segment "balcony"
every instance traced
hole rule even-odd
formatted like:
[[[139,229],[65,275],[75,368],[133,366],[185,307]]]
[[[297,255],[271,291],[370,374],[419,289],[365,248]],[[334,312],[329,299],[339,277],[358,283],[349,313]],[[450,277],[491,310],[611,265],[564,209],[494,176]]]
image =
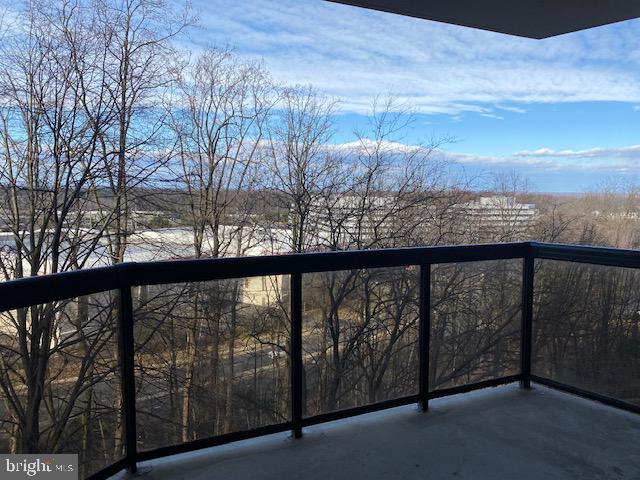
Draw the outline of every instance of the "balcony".
[[[148,478],[209,477],[247,478],[247,467],[267,478],[305,473],[308,478],[361,476],[360,466],[373,478],[420,478],[428,472],[463,478],[635,478],[640,472],[634,446],[640,438],[640,408],[639,297],[636,292],[640,252],[525,242],[521,243],[336,252],[128,264],[11,281],[0,284],[0,310],[16,317],[46,313],[59,328],[51,334],[52,354],[47,367],[45,406],[38,422],[40,436],[55,436],[58,452],[79,453],[84,478],[106,478],[122,471],[152,468]],[[20,373],[18,348],[11,350],[11,333],[4,329],[4,384]],[[8,401],[28,403],[33,394],[27,386],[3,393],[5,423],[25,426],[9,417]],[[23,434],[14,451],[36,449],[38,440]],[[211,332],[211,319],[226,327],[224,338]],[[55,428],[62,414],[68,415],[64,428]]]
[[[427,414],[421,413],[413,406],[406,406],[312,427],[305,430],[305,440],[299,442],[284,433],[140,464],[140,468],[150,480],[168,480],[176,478],[206,480],[214,476],[230,480],[290,478],[323,479],[381,478],[388,479],[450,478],[490,480],[496,479],[637,478],[640,474],[640,457],[635,440],[640,439],[640,418],[633,414],[540,386],[524,391],[515,384],[432,400]]]

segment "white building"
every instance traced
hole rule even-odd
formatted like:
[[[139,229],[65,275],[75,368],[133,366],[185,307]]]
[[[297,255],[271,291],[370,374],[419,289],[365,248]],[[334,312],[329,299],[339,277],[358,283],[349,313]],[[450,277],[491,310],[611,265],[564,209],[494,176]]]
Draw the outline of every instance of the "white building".
[[[312,205],[309,224],[313,230],[309,234],[315,247],[322,248],[328,245],[351,247],[359,242],[366,241],[384,236],[393,229],[397,217],[389,213],[399,210],[397,197],[391,195],[369,195],[365,197],[353,195],[345,195],[335,196],[317,201]]]
[[[495,235],[507,234],[518,235],[525,233],[533,225],[537,212],[535,204],[525,203],[518,203],[515,196],[483,196],[476,200],[459,205],[472,228],[476,229],[480,233]]]

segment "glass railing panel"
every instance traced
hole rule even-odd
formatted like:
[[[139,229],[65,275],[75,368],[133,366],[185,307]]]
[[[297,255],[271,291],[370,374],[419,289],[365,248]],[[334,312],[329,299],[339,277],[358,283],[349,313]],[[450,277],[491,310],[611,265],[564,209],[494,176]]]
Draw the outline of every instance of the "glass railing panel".
[[[431,316],[429,390],[443,389],[516,374],[520,371],[521,296],[522,274],[522,259],[433,265],[431,281]]]
[[[85,477],[123,458],[123,435],[120,411],[121,397],[117,334],[118,308],[118,292],[104,292],[0,313],[0,450],[4,453],[78,453],[80,479]]]
[[[303,297],[303,346],[305,417],[374,403],[416,394],[418,389],[418,307],[419,269],[415,266],[363,270],[354,270],[308,274],[303,275],[302,289]]]
[[[135,363],[138,446],[141,451],[289,421],[289,276],[281,275],[195,283],[134,287],[133,294],[135,329]]]
[[[563,383],[640,405],[640,270],[548,260],[536,260],[533,320],[533,350],[532,373]]]

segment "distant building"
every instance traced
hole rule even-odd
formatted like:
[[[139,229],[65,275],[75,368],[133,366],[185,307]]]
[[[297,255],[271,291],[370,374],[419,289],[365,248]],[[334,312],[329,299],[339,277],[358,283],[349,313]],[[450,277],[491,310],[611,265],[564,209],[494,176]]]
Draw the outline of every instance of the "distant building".
[[[515,196],[483,196],[476,200],[459,205],[471,226],[481,235],[485,234],[494,237],[502,237],[508,235],[522,235],[531,227],[537,214],[536,204],[524,203],[518,203]]]
[[[194,253],[193,244],[193,233],[191,229],[182,227],[173,228],[146,230],[131,236],[125,260],[136,262],[193,258]],[[225,256],[260,256],[287,253],[286,241],[291,232],[281,229],[271,229],[267,230],[258,228],[249,229],[241,235],[237,226],[226,225],[221,227],[220,234],[220,243],[224,248]],[[266,307],[273,306],[277,301],[282,301],[282,297],[288,290],[287,276],[279,275],[277,276],[249,277],[242,281],[239,296],[240,303]],[[212,249],[213,241],[210,234],[205,234],[204,242],[204,253]]]
[[[275,306],[282,303],[289,294],[289,285],[288,276],[284,275],[272,275],[270,276],[248,277],[244,280],[241,291],[241,303],[249,305],[266,307]]]
[[[618,219],[636,221],[640,220],[640,212],[636,210],[640,209],[640,206],[636,207],[632,207],[635,209],[630,211],[630,210],[610,212],[603,212],[599,210],[594,210],[591,212],[592,216],[605,218],[606,219],[613,220]]]
[[[393,195],[371,195],[364,197],[353,195],[337,195],[330,198],[315,202],[311,207],[309,224],[314,229],[310,234],[316,243],[315,247],[321,248],[328,245],[349,247],[358,241],[367,241],[386,235],[389,230],[393,229],[393,223],[398,219],[388,213],[398,209],[398,198]]]

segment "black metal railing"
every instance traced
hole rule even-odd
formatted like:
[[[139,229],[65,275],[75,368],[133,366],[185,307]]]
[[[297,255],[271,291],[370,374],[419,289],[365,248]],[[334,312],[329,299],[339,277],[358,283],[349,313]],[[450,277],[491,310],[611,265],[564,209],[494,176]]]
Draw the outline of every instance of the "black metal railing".
[[[638,405],[532,374],[532,338],[535,259],[542,259],[638,269],[640,265],[640,252],[618,249],[523,242],[515,243],[331,252],[254,257],[167,261],[146,263],[126,263],[109,267],[90,269],[0,282],[0,308],[2,312],[65,299],[108,291],[119,291],[118,341],[121,382],[124,458],[91,476],[95,479],[107,477],[125,468],[135,472],[138,463],[160,457],[289,430],[298,438],[302,436],[303,428],[311,425],[407,404],[418,403],[425,412],[431,399],[519,381],[524,388],[529,388],[532,381],[640,413]],[[290,421],[144,451],[137,450],[136,395],[132,287],[290,274]],[[371,404],[305,417],[303,413],[303,388],[302,275],[308,273],[404,266],[418,266],[420,270],[418,331],[419,357],[418,393]],[[431,267],[435,264],[504,260],[522,258],[520,364],[520,373],[444,389],[431,389],[429,383],[429,352],[431,324]]]

